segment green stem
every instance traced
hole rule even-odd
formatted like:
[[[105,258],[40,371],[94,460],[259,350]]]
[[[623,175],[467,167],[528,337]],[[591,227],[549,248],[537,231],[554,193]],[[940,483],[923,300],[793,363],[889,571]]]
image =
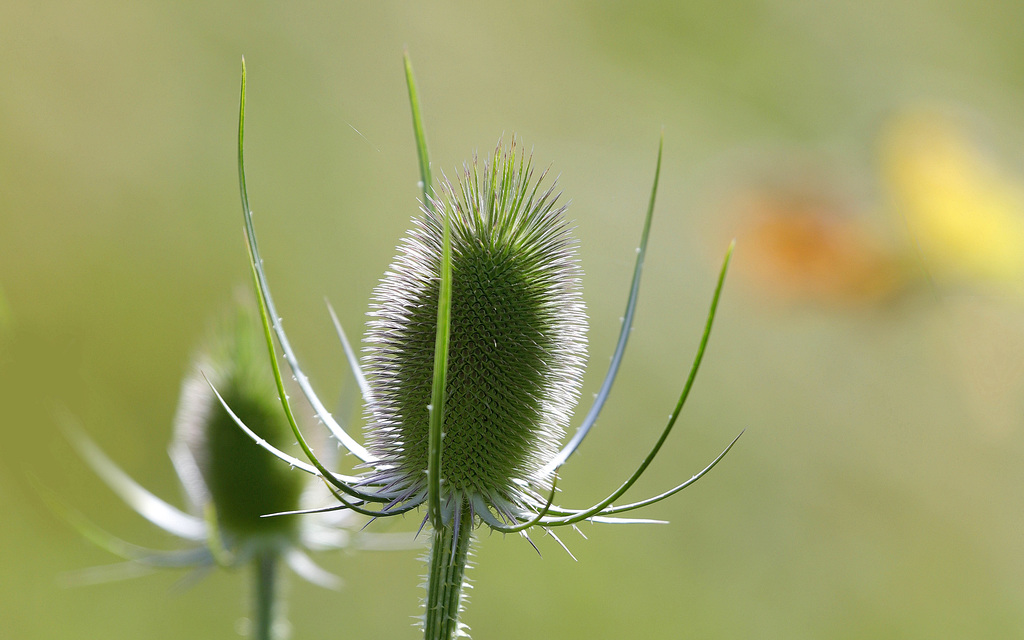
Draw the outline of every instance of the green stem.
[[[275,551],[265,551],[257,554],[254,565],[255,599],[253,617],[254,628],[252,636],[255,640],[273,640],[274,636],[273,629],[278,613],[278,607],[276,599],[277,591],[278,555]]]
[[[434,530],[429,560],[428,590],[424,630],[425,640],[450,640],[456,637],[459,624],[458,619],[472,535],[472,517],[467,504],[463,504],[457,520],[460,524],[457,533],[450,523]]]

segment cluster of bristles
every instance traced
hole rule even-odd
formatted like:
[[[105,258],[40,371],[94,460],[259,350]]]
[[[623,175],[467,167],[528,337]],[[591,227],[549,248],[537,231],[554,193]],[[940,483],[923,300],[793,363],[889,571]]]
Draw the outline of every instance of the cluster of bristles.
[[[586,323],[575,245],[552,185],[538,194],[541,178],[534,183],[529,158],[518,156],[515,143],[508,149],[498,148],[480,173],[478,163],[466,167],[459,183],[442,182],[443,198],[432,199],[399,249],[399,253],[375,291],[367,337],[367,445],[377,459],[371,481],[402,501],[422,501],[427,496],[428,414],[433,376],[444,219],[451,225],[451,318],[441,471],[445,520],[465,501],[475,515],[490,508],[506,522],[515,522],[544,504],[528,487],[545,485],[549,478],[539,474],[545,462],[555,454],[579,394],[586,353]]]

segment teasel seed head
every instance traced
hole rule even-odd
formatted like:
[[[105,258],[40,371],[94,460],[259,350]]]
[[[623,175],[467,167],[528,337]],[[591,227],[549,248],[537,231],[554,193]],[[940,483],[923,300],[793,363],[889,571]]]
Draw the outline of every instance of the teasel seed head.
[[[451,323],[441,462],[442,499],[447,520],[466,501],[472,509],[489,509],[507,518],[520,517],[538,502],[529,485],[545,485],[549,479],[538,476],[543,464],[554,455],[578,397],[585,362],[587,321],[580,289],[581,274],[574,239],[552,185],[542,192],[543,174],[535,181],[530,157],[520,153],[514,140],[506,149],[500,142],[490,162],[465,167],[458,183],[443,181],[440,198],[432,199],[399,247],[399,252],[374,293],[367,333],[366,375],[370,384],[367,435],[370,450],[377,456],[376,479],[407,498],[425,494],[428,459],[428,417],[434,361],[444,216],[450,214],[452,282]]]
[[[200,491],[207,493],[216,513],[218,525],[223,534],[241,544],[254,537],[294,537],[299,519],[287,517],[268,518],[263,515],[298,509],[301,495],[306,483],[301,475],[292,472],[240,430],[211,390],[211,384],[241,420],[259,436],[278,448],[287,448],[294,438],[278,401],[259,317],[251,301],[239,301],[214,329],[204,348],[195,356],[192,370],[185,379],[175,421],[175,439],[187,448],[201,477]]]

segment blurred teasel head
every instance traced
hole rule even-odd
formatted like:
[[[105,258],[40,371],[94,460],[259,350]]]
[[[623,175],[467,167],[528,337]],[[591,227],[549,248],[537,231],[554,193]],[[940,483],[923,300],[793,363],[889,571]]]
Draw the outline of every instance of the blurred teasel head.
[[[398,249],[398,254],[374,292],[367,334],[366,374],[369,385],[367,440],[369,449],[378,459],[373,480],[407,499],[423,498],[427,494],[428,428],[435,355],[444,219],[449,216],[451,235],[451,311],[446,394],[442,428],[442,507],[446,521],[465,503],[475,515],[491,510],[511,521],[537,509],[537,496],[525,486],[544,480],[538,473],[557,450],[578,397],[586,358],[587,319],[581,294],[576,245],[553,183],[542,191],[543,173],[535,180],[531,159],[513,142],[505,148],[500,142],[490,160],[466,166],[457,182],[442,181],[440,198],[432,198]]]
[[[286,448],[295,439],[279,403],[260,321],[252,300],[237,304],[219,320],[184,381],[175,421],[175,443],[171,448],[180,469],[193,469],[199,476],[186,481],[194,487],[189,492],[213,507],[219,528],[229,543],[244,544],[274,543],[274,538],[294,538],[299,519],[291,517],[262,517],[268,514],[299,510],[301,493],[307,484],[301,474],[295,474],[259,446],[235,424],[214,393],[214,387],[235,413],[258,436],[278,448]]]
[[[282,560],[303,578],[322,586],[336,588],[341,582],[315,564],[305,551],[336,549],[350,546],[382,548],[407,546],[407,542],[392,542],[366,533],[355,537],[346,528],[355,524],[352,514],[335,512],[304,518],[266,516],[297,511],[329,496],[322,486],[292,471],[257,443],[257,438],[274,449],[287,448],[295,438],[279,402],[261,320],[253,299],[239,295],[233,305],[213,326],[184,379],[174,423],[174,436],[169,452],[189,505],[184,511],[149,492],[118,467],[70,418],[66,421],[68,438],[85,460],[124,501],[152,524],[192,544],[189,548],[173,551],[149,549],[126,543],[100,529],[49,494],[51,505],[91,540],[140,566],[153,568],[209,566],[215,564],[231,566]],[[86,571],[84,580],[106,579],[102,572]],[[239,429],[238,420],[244,421],[250,432]]]

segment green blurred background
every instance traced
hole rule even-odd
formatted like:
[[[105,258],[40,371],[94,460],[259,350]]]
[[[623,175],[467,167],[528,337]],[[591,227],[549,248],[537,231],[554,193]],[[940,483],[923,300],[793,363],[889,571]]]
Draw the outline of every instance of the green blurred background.
[[[1024,3],[961,0],[810,3],[793,0],[626,3],[53,2],[45,0],[0,5],[0,457],[0,637],[231,638],[246,607],[246,575],[218,572],[184,589],[176,572],[89,587],[63,588],[62,574],[114,561],[47,510],[27,478],[34,476],[103,526],[128,540],[169,549],[177,544],[123,507],[72,451],[57,429],[56,412],[67,408],[122,467],[159,495],[178,501],[179,488],[166,454],[181,376],[204,329],[247,275],[236,180],[235,145],[240,56],[249,68],[247,154],[250,195],[273,289],[293,343],[323,395],[334,398],[348,378],[322,299],[328,296],[353,334],[363,321],[368,297],[417,208],[417,168],[401,63],[404,46],[415,63],[434,164],[448,172],[515,132],[559,177],[580,237],[592,351],[584,397],[597,390],[618,329],[662,126],[666,135],[662,184],[636,327],[620,379],[597,429],[563,472],[562,504],[583,507],[613,488],[640,461],[672,407],[697,342],[720,258],[731,236],[740,240],[707,360],[678,431],[632,496],[643,497],[691,476],[743,429],[748,432],[720,467],[688,491],[646,512],[670,526],[592,526],[565,538],[579,563],[541,536],[542,559],[519,537],[482,536],[467,621],[475,638],[1004,638],[1024,636],[1024,287],[1015,244],[1005,264],[971,270],[930,235],[930,209],[910,194],[954,187],[898,168],[936,159],[926,134],[888,140],[886,132],[923,112],[943,114],[938,130],[969,141],[947,153],[982,176],[958,191],[965,228],[987,225],[1012,241],[1024,215],[1017,198],[1024,175]],[[363,553],[318,558],[347,581],[339,594],[290,581],[293,638],[413,638],[423,568],[415,553]],[[983,262],[995,252],[973,235],[965,250]]]

